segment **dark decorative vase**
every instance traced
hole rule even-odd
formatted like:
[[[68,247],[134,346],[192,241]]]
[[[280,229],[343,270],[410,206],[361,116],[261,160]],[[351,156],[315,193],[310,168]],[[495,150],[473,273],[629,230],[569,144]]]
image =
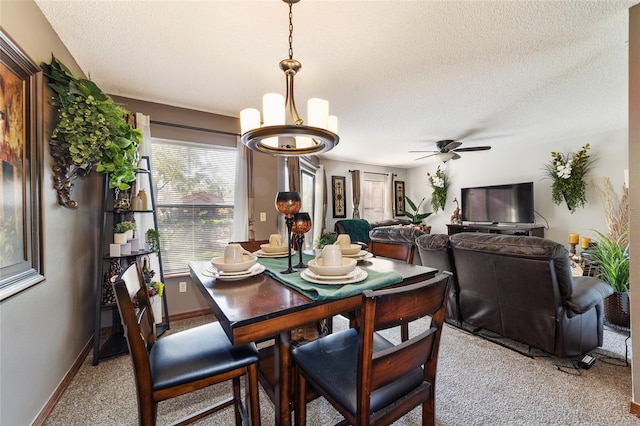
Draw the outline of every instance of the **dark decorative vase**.
[[[625,292],[614,292],[613,294],[604,299],[604,320],[605,322],[619,327],[630,328],[630,316],[629,295]]]

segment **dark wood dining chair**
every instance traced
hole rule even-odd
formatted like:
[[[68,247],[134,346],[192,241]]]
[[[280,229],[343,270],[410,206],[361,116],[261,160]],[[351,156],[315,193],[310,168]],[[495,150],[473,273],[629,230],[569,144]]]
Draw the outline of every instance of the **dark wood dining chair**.
[[[369,244],[369,252],[376,256],[384,257],[404,262],[412,265],[415,252],[415,245],[410,243],[396,242],[391,242],[371,240]],[[403,341],[408,339],[409,331],[407,323],[401,325],[401,337]]]
[[[447,300],[446,296],[450,273],[443,273],[432,279],[421,283],[376,291],[364,291],[362,301],[362,314],[358,328],[352,328],[329,335],[294,349],[292,353],[296,378],[296,425],[306,425],[306,403],[304,398],[309,384],[340,412],[350,425],[387,425],[400,418],[417,406],[422,404],[422,425],[435,425],[435,386],[439,347]],[[396,326],[406,320],[414,321],[429,315],[431,320],[429,329],[396,346],[376,331]]]
[[[230,242],[230,244],[239,244],[246,250],[252,253],[260,249],[262,244],[268,244],[270,240],[249,240],[247,241],[240,241]]]
[[[220,382],[231,380],[234,395],[177,422],[177,424],[188,424],[227,407],[234,406],[236,426],[242,425],[243,420],[253,425],[260,425],[260,416],[258,396],[257,349],[254,343],[233,347],[219,323],[215,322],[178,332],[156,339],[155,323],[147,290],[139,266],[133,262],[113,285],[133,366],[137,391],[139,424],[146,426],[156,424],[158,403]],[[250,411],[248,420],[240,393],[240,379],[245,374],[247,378],[246,391]]]
[[[376,256],[384,257],[405,262],[409,264],[413,263],[413,260],[415,252],[415,245],[411,243],[378,241],[372,239],[369,243],[369,252]]]

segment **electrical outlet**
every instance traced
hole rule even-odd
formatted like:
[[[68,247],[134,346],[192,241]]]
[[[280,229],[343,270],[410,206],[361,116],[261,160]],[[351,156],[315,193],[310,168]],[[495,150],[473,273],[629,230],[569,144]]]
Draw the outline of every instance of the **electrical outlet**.
[[[179,285],[179,292],[183,293],[187,291],[187,283],[185,282],[180,282]]]
[[[266,222],[267,218],[266,217],[266,212],[260,212],[260,221],[262,222]]]

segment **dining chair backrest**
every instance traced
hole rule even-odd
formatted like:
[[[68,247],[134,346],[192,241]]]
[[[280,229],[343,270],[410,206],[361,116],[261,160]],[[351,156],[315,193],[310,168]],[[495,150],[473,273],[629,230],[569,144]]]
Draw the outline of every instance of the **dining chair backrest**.
[[[369,252],[376,256],[394,259],[410,264],[414,262],[413,261],[415,250],[415,245],[411,243],[397,242],[391,242],[372,240],[369,243]]]
[[[359,382],[358,395],[359,413],[370,413],[370,394],[388,384],[401,380],[412,372],[424,365],[424,381],[432,388],[426,393],[424,387],[419,387],[410,395],[419,400],[419,393],[434,394],[437,361],[446,305],[446,294],[450,277],[450,273],[444,273],[431,280],[416,284],[389,289],[363,292],[362,320],[360,334],[360,355],[358,369]],[[431,316],[430,328],[399,345],[374,353],[374,332],[397,326],[427,316]]]
[[[139,266],[135,263],[127,268],[121,275],[119,280],[114,285],[116,299],[122,319],[125,335],[133,361],[135,370],[140,371],[142,375],[136,375],[136,380],[143,380],[151,383],[151,373],[149,365],[148,354],[156,340],[156,327],[150,298]]]
[[[238,241],[228,243],[230,244],[239,244],[246,250],[252,253],[260,249],[261,249],[261,245],[270,243],[269,242],[269,240],[250,240],[246,241]]]

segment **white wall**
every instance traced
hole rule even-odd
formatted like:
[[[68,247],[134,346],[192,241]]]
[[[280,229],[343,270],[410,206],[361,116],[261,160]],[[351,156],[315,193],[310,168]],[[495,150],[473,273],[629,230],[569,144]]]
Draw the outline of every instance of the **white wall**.
[[[581,235],[593,237],[595,229],[606,233],[606,226],[603,210],[596,192],[591,184],[591,177],[601,184],[601,177],[609,177],[614,190],[621,194],[624,182],[624,169],[628,169],[628,137],[626,128],[616,131],[564,140],[513,147],[495,146],[490,150],[484,151],[462,153],[462,159],[449,161],[442,167],[449,175],[451,184],[449,188],[445,211],[429,217],[424,221],[433,227],[431,233],[447,233],[446,227],[455,208],[454,197],[460,198],[460,188],[476,186],[525,182],[533,181],[537,224],[544,225],[548,224],[549,229],[545,230],[545,237],[566,244],[569,233],[577,233]],[[595,160],[588,178],[587,203],[585,207],[577,209],[572,215],[565,205],[554,205],[551,200],[551,180],[546,178],[544,168],[551,159],[551,151],[575,152],[588,142],[591,146],[590,153]],[[434,174],[439,163],[437,159],[427,159],[423,166],[408,170],[408,195],[419,199],[426,195],[429,199],[432,191],[427,179],[427,172]]]

